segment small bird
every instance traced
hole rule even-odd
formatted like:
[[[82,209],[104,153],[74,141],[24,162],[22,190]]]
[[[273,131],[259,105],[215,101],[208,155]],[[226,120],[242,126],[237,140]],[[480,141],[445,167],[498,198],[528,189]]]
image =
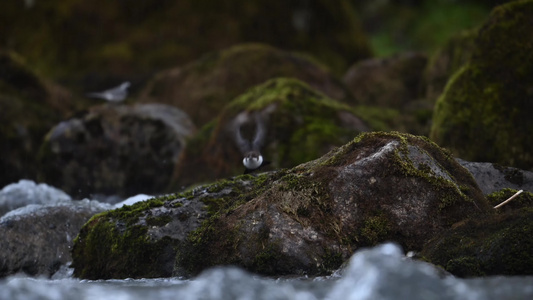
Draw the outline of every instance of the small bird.
[[[244,175],[245,174],[249,173],[257,169],[263,165],[263,156],[257,151],[250,151],[245,154],[245,155],[243,159],[243,164],[245,167]]]
[[[119,86],[106,90],[102,92],[96,92],[85,94],[88,96],[86,97],[104,99],[110,102],[120,102],[124,100],[127,96],[127,90],[130,86],[130,82],[126,81],[119,85]]]
[[[270,163],[270,162],[264,160],[260,152],[260,149],[263,145],[266,133],[265,125],[265,121],[260,113],[254,113],[255,129],[255,134],[253,140],[251,141],[246,140],[242,135],[241,130],[242,125],[250,121],[250,116],[248,112],[242,112],[234,119],[233,126],[235,140],[244,157],[242,161],[245,168],[244,174],[250,173]]]

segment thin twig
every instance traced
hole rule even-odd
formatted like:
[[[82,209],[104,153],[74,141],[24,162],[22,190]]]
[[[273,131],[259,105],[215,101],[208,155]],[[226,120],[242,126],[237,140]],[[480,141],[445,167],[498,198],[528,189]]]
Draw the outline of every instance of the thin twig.
[[[494,209],[496,209],[506,204],[512,200],[519,195],[519,194],[523,192],[523,190],[520,190],[517,192],[512,196],[506,200],[499,204],[495,206],[494,205]]]

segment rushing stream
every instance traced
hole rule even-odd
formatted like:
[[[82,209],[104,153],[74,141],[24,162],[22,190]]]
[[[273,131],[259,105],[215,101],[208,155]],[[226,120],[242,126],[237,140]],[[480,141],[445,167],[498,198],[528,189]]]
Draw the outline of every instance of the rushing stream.
[[[275,279],[261,277],[233,267],[221,267],[208,270],[191,280],[182,280],[178,278],[137,279],[90,281],[73,278],[69,269],[64,270],[55,275],[53,279],[39,279],[22,276],[11,276],[0,281],[0,300],[61,299],[111,299],[115,300],[180,299],[184,300],[203,299],[293,299],[301,300],[322,299],[456,299],[533,299],[533,277],[493,277],[474,279],[459,279],[443,273],[431,265],[405,258],[400,248],[393,244],[389,243],[355,253],[346,268],[326,277],[308,278],[304,277]]]

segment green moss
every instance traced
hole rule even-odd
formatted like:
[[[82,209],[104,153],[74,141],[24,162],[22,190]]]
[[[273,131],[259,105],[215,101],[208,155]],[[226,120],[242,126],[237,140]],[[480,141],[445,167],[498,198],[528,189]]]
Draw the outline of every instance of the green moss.
[[[105,215],[106,217],[122,221],[127,225],[132,225],[138,222],[139,218],[145,214],[150,208],[159,207],[164,205],[164,200],[157,198],[153,198],[148,200],[144,201],[137,202],[132,205],[126,205],[120,208],[102,213],[102,215]],[[178,196],[166,196],[165,199],[166,200],[176,199],[174,198]]]
[[[143,277],[161,277],[171,275],[163,273],[160,258],[172,244],[168,237],[155,242],[151,241],[146,235],[147,227],[139,225],[132,225],[124,228],[118,227],[114,220],[105,214],[99,214],[91,219],[82,229],[79,236],[75,239],[73,250],[75,276],[88,279],[130,278]]]
[[[331,250],[326,248],[325,253],[322,258],[322,263],[321,267],[320,274],[325,274],[329,275],[332,272],[336,270],[344,263],[345,259],[342,254]]]
[[[269,243],[268,246],[258,252],[255,256],[251,266],[256,273],[267,275],[278,275],[276,271],[276,267],[280,260],[281,260],[281,256],[275,243]]]
[[[371,216],[366,218],[360,232],[361,240],[364,244],[373,246],[387,239],[390,235],[391,227],[389,223],[390,222],[388,217],[379,214],[375,216]]]

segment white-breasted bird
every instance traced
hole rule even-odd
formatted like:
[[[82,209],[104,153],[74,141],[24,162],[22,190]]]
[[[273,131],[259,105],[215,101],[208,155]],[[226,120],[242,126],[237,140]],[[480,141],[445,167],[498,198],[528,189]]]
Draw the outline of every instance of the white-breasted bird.
[[[232,128],[236,144],[243,154],[244,157],[242,161],[245,168],[244,174],[246,174],[254,171],[265,165],[269,164],[270,162],[264,160],[264,159],[260,152],[261,147],[263,146],[266,134],[265,121],[263,115],[259,112],[253,112],[253,120],[255,124],[255,133],[253,139],[249,141],[242,136],[241,127],[246,123],[250,122],[252,119],[249,112],[241,112],[234,120]]]
[[[127,90],[130,86],[130,81],[125,81],[127,82],[124,82],[118,86],[101,92],[96,92],[85,94],[88,96],[86,97],[104,99],[110,102],[120,102],[124,100],[127,96]]]

